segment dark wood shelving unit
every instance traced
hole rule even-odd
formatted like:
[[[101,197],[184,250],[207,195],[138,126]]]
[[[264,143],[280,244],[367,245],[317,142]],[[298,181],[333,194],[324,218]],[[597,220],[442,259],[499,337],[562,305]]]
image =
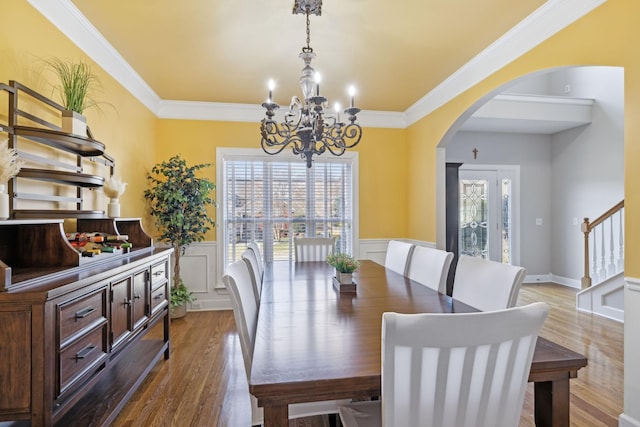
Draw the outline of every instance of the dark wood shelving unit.
[[[10,212],[10,219],[65,218],[97,218],[106,216],[104,211],[85,210],[83,192],[99,189],[104,185],[105,177],[114,174],[115,160],[105,153],[105,144],[94,139],[89,127],[86,135],[76,135],[63,132],[58,124],[50,121],[51,117],[60,116],[64,109],[61,105],[16,81],[11,81],[7,84],[0,84],[0,90],[8,91],[9,111],[6,125],[0,123],[0,131],[7,134],[10,147],[17,150],[20,158],[27,162],[18,175],[9,182]],[[84,171],[88,160],[95,170],[104,169],[104,174],[88,173]],[[37,147],[47,147],[54,150],[53,153],[45,153]],[[65,156],[54,155],[56,151],[67,154]],[[35,181],[40,182],[35,186],[27,184]],[[68,208],[75,205],[75,209]]]
[[[48,146],[86,157],[93,156],[102,156],[105,151],[105,145],[98,141],[88,138],[62,132],[57,130],[14,125],[13,132],[16,136],[21,136]]]
[[[169,289],[171,249],[155,249],[151,238],[143,230],[140,218],[108,218],[104,211],[85,208],[84,192],[100,189],[108,175],[114,175],[115,160],[105,153],[105,144],[95,140],[89,128],[86,135],[74,135],[63,132],[58,124],[50,122],[61,116],[62,106],[18,82],[0,85],[0,90],[8,93],[8,114],[5,124],[0,119],[0,132],[7,135],[10,145],[26,163],[16,178],[9,181],[10,220],[0,221],[0,341],[0,378],[2,385],[0,396],[0,420],[33,427],[49,426],[108,426],[157,362],[169,358]],[[75,220],[75,231],[125,235],[132,246],[117,253],[104,253],[85,258],[68,241],[64,226],[72,228]]]

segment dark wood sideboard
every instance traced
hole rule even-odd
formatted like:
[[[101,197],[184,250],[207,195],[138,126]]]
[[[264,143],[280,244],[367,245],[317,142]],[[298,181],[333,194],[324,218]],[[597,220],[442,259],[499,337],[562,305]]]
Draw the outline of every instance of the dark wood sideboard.
[[[170,249],[155,249],[150,238],[145,234],[138,219],[116,218],[77,218],[78,231],[99,231],[112,234],[128,234],[134,250],[120,254],[101,254],[92,258],[84,258],[68,243],[63,227],[63,220],[0,220],[0,367],[0,421],[23,420],[33,426],[108,426],[152,368],[162,357],[169,359],[169,307]]]

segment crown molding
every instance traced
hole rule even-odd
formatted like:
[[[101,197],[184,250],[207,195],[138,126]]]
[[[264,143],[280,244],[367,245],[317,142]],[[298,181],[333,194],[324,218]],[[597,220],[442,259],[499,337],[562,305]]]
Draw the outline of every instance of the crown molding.
[[[538,45],[605,2],[607,0],[549,0],[497,40],[464,65],[431,91],[405,111],[407,124],[411,125],[473,86]]]
[[[161,99],[120,54],[76,7],[70,0],[28,0],[28,2],[119,83],[151,111],[155,112]]]
[[[258,105],[250,104],[217,103],[205,102],[175,101],[163,100],[159,102],[156,114],[159,118],[168,119],[203,120],[248,122],[259,123],[264,117],[264,108]],[[398,112],[392,112],[365,110],[358,114],[358,123],[363,127],[402,128],[406,128],[405,114]]]
[[[607,0],[550,0],[463,66],[404,112],[362,111],[359,116],[359,123],[365,127],[406,128],[471,87],[605,2]],[[70,0],[28,0],[28,2],[154,114],[160,118],[257,122],[263,117],[263,111],[258,105],[162,100],[118,52],[75,6]]]

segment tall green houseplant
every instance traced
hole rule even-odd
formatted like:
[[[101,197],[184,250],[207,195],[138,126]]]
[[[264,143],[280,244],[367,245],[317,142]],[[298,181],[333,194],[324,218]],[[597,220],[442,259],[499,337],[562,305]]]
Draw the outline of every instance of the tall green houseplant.
[[[160,233],[159,240],[165,242],[170,243],[174,250],[173,285],[171,292],[171,301],[172,307],[183,305],[193,300],[191,293],[186,287],[180,276],[180,259],[189,244],[204,240],[205,233],[215,226],[215,222],[207,215],[207,206],[215,206],[215,202],[210,194],[215,188],[215,184],[206,178],[196,176],[198,171],[212,165],[210,164],[197,164],[189,167],[185,160],[177,155],[164,162],[155,165],[147,176],[150,188],[144,191],[144,197],[149,202],[151,215],[155,218],[156,225]]]

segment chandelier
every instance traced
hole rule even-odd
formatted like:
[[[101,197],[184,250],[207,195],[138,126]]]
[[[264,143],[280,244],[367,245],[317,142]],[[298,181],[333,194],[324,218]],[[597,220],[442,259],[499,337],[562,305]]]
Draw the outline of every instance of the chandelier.
[[[362,131],[356,116],[361,110],[354,106],[355,88],[349,87],[350,105],[343,113],[347,116],[349,123],[340,122],[339,105],[336,104],[334,114],[326,111],[328,103],[326,98],[320,95],[320,82],[319,75],[311,66],[311,61],[316,56],[310,45],[310,14],[321,16],[322,0],[294,0],[293,14],[306,14],[306,44],[299,55],[304,62],[300,81],[303,99],[293,96],[288,110],[285,114],[283,122],[279,123],[274,119],[275,112],[280,106],[272,100],[274,85],[273,81],[269,82],[269,93],[268,100],[262,104],[266,111],[265,117],[261,122],[260,128],[262,149],[268,154],[275,155],[290,146],[294,154],[299,155],[306,161],[307,167],[311,168],[313,155],[320,155],[327,151],[336,156],[342,155],[346,150],[355,146],[360,142]]]

